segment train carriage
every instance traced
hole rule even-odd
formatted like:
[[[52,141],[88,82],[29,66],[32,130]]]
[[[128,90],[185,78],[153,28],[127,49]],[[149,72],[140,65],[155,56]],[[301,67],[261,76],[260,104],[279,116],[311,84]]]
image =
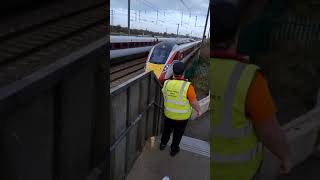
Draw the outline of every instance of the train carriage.
[[[186,38],[178,38],[180,39],[174,38],[155,37],[133,36],[110,36],[110,54],[111,64],[120,63],[126,60],[133,59],[141,57],[146,57],[153,46],[161,42],[167,41],[178,40],[182,42],[184,41],[188,41],[188,39]]]
[[[126,36],[110,36],[110,56],[111,62],[112,64],[121,62],[121,60],[125,60],[129,58],[133,59],[136,58],[146,56],[147,54],[153,46],[159,42],[160,41],[156,38],[152,37],[146,37]]]

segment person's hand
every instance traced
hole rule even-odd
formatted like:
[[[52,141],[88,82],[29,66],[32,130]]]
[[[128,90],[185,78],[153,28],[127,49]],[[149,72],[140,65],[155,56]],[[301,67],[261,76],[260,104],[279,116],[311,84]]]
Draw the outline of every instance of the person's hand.
[[[201,110],[197,111],[197,117],[199,117],[203,114],[202,113]]]
[[[290,172],[291,168],[291,164],[289,160],[290,159],[286,159],[281,161],[280,172],[282,174],[288,174]]]
[[[243,56],[244,60],[248,63],[250,62],[250,56]]]

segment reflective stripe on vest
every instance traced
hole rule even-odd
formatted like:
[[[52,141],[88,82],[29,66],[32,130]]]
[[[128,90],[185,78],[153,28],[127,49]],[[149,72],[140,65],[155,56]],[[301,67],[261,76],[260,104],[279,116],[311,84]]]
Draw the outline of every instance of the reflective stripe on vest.
[[[187,82],[185,80],[180,90],[179,96],[180,100],[180,101],[173,100],[169,99],[166,98],[167,93],[166,92],[166,87],[168,83],[168,79],[165,83],[163,92],[164,94],[164,99],[167,103],[168,102],[178,105],[187,105],[189,102],[188,101],[184,102],[182,101],[185,85],[186,87]]]
[[[192,109],[186,96],[187,96],[187,91],[189,87],[190,83],[182,80],[169,80],[165,81],[164,86],[162,90],[164,97],[164,103],[165,115],[169,118],[176,120],[184,120],[188,119],[191,115],[192,111]],[[171,94],[167,94],[169,89],[171,89]],[[180,89],[175,89],[175,88],[179,88]]]
[[[243,71],[246,66],[245,64],[241,63],[237,63],[235,66],[229,79],[228,85],[226,89],[224,101],[224,105],[222,115],[222,121],[219,127],[212,127],[211,130],[211,135],[222,136],[222,137],[233,138],[240,138],[246,135],[252,131],[252,125],[250,121],[248,119],[247,124],[247,125],[242,128],[233,128],[232,125],[232,110],[233,110],[232,106],[234,101],[236,88],[239,80]]]
[[[167,108],[165,107],[166,110],[169,111],[176,113],[182,113],[180,114],[185,113],[187,113],[191,111],[190,109],[188,110],[180,110],[171,108]]]
[[[211,155],[211,160],[218,162],[225,163],[236,163],[249,161],[253,159],[257,154],[257,153],[261,152],[262,148],[263,147],[261,143],[257,143],[255,147],[251,149],[247,152],[239,155],[226,155],[215,153],[212,157]]]
[[[187,102],[182,102],[174,100],[169,99],[165,99],[166,102],[168,102],[178,105],[186,105],[189,103]]]

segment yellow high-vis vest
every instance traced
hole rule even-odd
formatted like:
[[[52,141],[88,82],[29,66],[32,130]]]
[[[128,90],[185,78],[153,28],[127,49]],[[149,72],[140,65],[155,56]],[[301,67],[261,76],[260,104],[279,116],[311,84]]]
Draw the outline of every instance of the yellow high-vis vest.
[[[211,180],[251,180],[257,172],[262,160],[262,146],[257,137],[250,119],[246,115],[246,99],[249,88],[254,77],[258,67],[250,64],[246,64],[233,60],[211,58],[210,63],[210,108],[213,112],[210,114],[211,128],[210,146],[211,152],[210,159],[211,176]]]
[[[175,120],[185,120],[189,119],[192,113],[192,108],[187,98],[187,92],[190,84],[191,83],[183,80],[166,80],[162,89],[163,94],[164,98],[164,113],[166,117]]]

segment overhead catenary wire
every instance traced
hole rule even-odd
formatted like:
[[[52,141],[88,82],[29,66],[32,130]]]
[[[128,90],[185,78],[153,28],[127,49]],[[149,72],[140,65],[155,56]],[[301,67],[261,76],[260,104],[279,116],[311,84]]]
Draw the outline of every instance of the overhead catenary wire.
[[[150,8],[155,11],[157,12],[157,17],[155,22],[157,25],[158,20],[158,16],[159,10],[158,8],[155,8],[153,4],[146,0],[140,0],[140,1],[143,5],[148,7],[149,8]],[[146,13],[146,10],[145,11]]]
[[[180,1],[183,5],[189,12],[189,18],[191,18],[191,8],[188,7],[184,1],[185,0],[180,0]]]
[[[184,6],[184,8],[185,6],[187,10],[190,11],[190,9],[183,0],[180,0],[180,1]]]
[[[192,35],[200,37],[203,32],[203,26],[205,18],[202,17],[206,15],[204,15],[199,11],[193,12],[191,17],[186,14],[186,10],[190,7],[189,0],[176,1],[176,5],[180,5],[179,10],[167,9],[160,9],[154,1],[148,0],[131,0],[132,4],[130,23],[133,28],[145,29],[147,27],[152,30],[157,32],[161,31],[169,33],[174,33],[177,28],[177,23],[179,23],[179,35],[191,35],[190,31],[192,30]],[[117,25],[115,24],[123,25],[125,21],[123,17],[129,13],[124,13],[124,9],[119,8],[120,9],[120,13],[117,12],[117,8],[111,13],[114,19],[112,24]],[[180,12],[181,19],[176,17],[178,16]],[[195,15],[197,20],[195,23]],[[156,26],[152,27],[154,23]],[[147,14],[143,13],[144,10]],[[186,9],[182,12],[181,10]],[[160,2],[159,0],[155,2]],[[190,30],[190,25],[192,27]],[[193,27],[193,23],[195,24]]]
[[[140,1],[145,5],[152,9],[156,11],[158,11],[158,9],[154,7],[154,5],[150,3],[150,2],[146,0],[145,0]]]

